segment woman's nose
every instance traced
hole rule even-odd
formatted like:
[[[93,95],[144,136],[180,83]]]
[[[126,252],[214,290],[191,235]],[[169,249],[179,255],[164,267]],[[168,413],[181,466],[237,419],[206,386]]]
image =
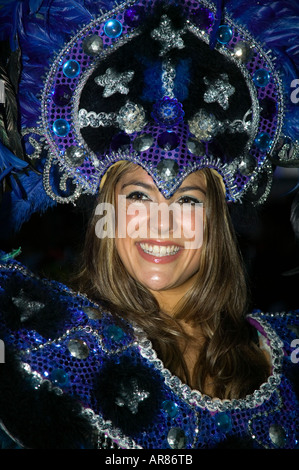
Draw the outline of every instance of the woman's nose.
[[[148,220],[150,235],[151,238],[156,238],[154,237],[163,238],[172,237],[175,231],[177,226],[176,219],[177,219],[176,214],[177,210],[170,204],[166,202],[157,203],[151,204],[149,210],[150,212]]]

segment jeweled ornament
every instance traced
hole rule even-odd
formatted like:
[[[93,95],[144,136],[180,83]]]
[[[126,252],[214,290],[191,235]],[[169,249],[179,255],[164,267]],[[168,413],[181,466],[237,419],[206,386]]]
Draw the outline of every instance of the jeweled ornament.
[[[66,136],[69,133],[70,129],[70,124],[64,119],[57,119],[53,124],[53,131],[57,136],[62,137]]]
[[[75,146],[70,146],[72,147],[67,148],[65,154],[66,157],[69,163],[76,167],[81,166],[85,159],[85,151],[81,148],[79,148]]]
[[[104,27],[104,31],[106,35],[110,38],[115,38],[119,37],[122,33],[122,25],[118,20],[114,19],[110,19],[105,23]]]
[[[236,44],[236,45],[234,49],[234,56],[242,62],[245,63],[249,62],[253,57],[254,53],[249,44],[245,42],[241,41]]]
[[[269,436],[271,440],[274,445],[280,448],[285,446],[287,440],[287,436],[285,431],[283,427],[280,425],[276,424],[272,424],[269,428]]]
[[[177,416],[179,410],[178,409],[178,405],[174,402],[170,400],[167,400],[163,402],[162,405],[163,410],[167,413],[169,417],[173,418]]]
[[[167,437],[167,441],[171,449],[181,449],[185,448],[186,444],[186,437],[184,431],[180,428],[175,427],[177,428],[171,428],[169,432]]]
[[[269,84],[271,76],[269,71],[265,69],[260,69],[256,71],[253,76],[253,80],[256,86],[259,87],[265,87]]]
[[[249,155],[245,155],[247,156],[243,156],[239,164],[238,168],[241,174],[245,175],[246,176],[250,175],[254,170],[256,166],[256,161],[253,156]]]
[[[184,114],[183,108],[181,103],[176,99],[169,98],[167,95],[160,100],[153,106],[152,116],[156,122],[163,125],[171,127],[177,125],[182,121]]]
[[[63,387],[68,385],[68,374],[62,369],[59,368],[55,369],[51,372],[50,377],[51,380],[56,386]]]
[[[103,42],[101,38],[96,34],[87,37],[83,40],[82,44],[82,48],[85,54],[89,56],[94,56],[100,53],[103,47]]]
[[[66,77],[70,78],[74,78],[78,76],[80,72],[80,64],[75,60],[68,60],[63,66],[63,72]]]
[[[217,426],[220,431],[226,433],[230,431],[232,427],[232,424],[231,419],[229,415],[223,412],[219,412],[221,413],[217,413],[215,417]]]
[[[71,339],[68,343],[67,347],[69,351],[72,356],[78,359],[86,359],[89,355],[89,349],[87,345],[83,340],[77,339]]]
[[[173,132],[167,132],[167,131],[161,134],[160,134],[157,140],[159,145],[163,150],[170,151],[176,148],[179,144],[180,140],[177,134]]]
[[[205,154],[205,148],[203,144],[197,140],[193,138],[189,138],[187,142],[187,146],[189,151],[194,155],[201,156]]]
[[[144,134],[137,137],[136,138],[133,143],[133,147],[136,152],[142,152],[147,150],[152,146],[154,141],[153,137],[149,134]]]
[[[262,132],[256,137],[255,142],[256,146],[262,151],[264,151],[268,150],[272,142],[271,137],[268,133],[264,132]]]
[[[115,341],[119,341],[123,339],[125,335],[125,334],[122,328],[121,328],[116,325],[109,325],[104,331],[105,336],[106,336],[110,339]]]
[[[231,41],[233,34],[233,32],[229,25],[221,25],[218,30],[217,35],[217,39],[219,43],[223,44],[227,44]]]
[[[53,96],[53,100],[56,105],[62,107],[67,105],[70,101],[72,97],[72,91],[71,89],[68,85],[62,84],[58,85],[57,85],[54,91]]]
[[[159,175],[163,180],[168,181],[173,180],[177,175],[179,167],[176,161],[171,159],[162,159],[157,166],[157,171]]]

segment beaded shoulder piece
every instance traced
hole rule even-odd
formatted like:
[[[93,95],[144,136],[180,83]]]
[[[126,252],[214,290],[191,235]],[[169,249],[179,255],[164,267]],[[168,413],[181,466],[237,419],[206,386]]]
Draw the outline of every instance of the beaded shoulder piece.
[[[21,367],[11,382],[6,378],[13,374],[9,363],[1,381],[0,420],[5,430],[23,447],[37,448],[45,441],[49,447],[63,445],[73,447],[182,449],[203,448],[294,448],[298,445],[299,405],[294,389],[298,380],[298,341],[299,312],[272,315],[255,312],[248,316],[248,320],[259,332],[272,359],[272,371],[267,381],[258,390],[242,399],[230,400],[213,399],[189,388],[166,369],[142,330],[113,315],[103,305],[96,305],[62,285],[38,279],[15,261],[1,266],[0,279],[0,291],[1,337],[5,344],[8,359],[10,350],[16,351]],[[68,421],[73,427],[61,437],[59,413],[64,406],[63,430]],[[15,423],[22,423],[24,418],[27,424],[24,429],[16,427]],[[77,406],[65,404],[66,399],[75,401]],[[84,434],[81,430],[83,424],[89,438],[83,438]],[[36,420],[43,431],[36,433]],[[30,408],[30,420],[26,420],[26,412]],[[22,397],[20,406],[17,400],[20,393]],[[48,415],[46,423],[41,411]],[[52,403],[51,413],[46,405]],[[73,429],[79,434],[74,436]]]

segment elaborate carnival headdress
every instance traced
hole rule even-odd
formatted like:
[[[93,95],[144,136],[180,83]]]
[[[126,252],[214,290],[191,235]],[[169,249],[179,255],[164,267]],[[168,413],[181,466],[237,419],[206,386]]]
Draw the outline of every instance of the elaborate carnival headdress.
[[[21,50],[22,67],[18,91],[21,128],[19,141],[16,127],[1,147],[0,160],[1,180],[11,186],[3,195],[3,203],[14,206],[14,225],[20,225],[33,212],[57,203],[74,202],[82,194],[97,194],[102,177],[115,162],[128,160],[139,164],[149,173],[164,196],[169,198],[188,174],[204,167],[215,168],[223,178],[228,202],[242,202],[245,198],[256,203],[264,201],[270,190],[273,165],[296,166],[299,160],[297,139],[298,123],[298,106],[291,100],[292,84],[296,78],[298,59],[298,28],[299,8],[295,1],[273,2],[216,1],[175,0],[171,1],[150,0],[128,1],[112,6],[99,1],[39,1],[33,2],[5,2],[1,12],[3,27],[2,40],[7,32],[17,44],[7,60],[9,65]]]

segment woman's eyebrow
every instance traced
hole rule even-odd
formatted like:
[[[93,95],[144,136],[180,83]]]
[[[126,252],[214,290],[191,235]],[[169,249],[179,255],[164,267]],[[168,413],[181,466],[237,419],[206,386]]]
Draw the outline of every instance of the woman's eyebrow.
[[[121,188],[122,190],[128,186],[132,186],[131,185],[143,187],[145,189],[149,190],[153,190],[157,189],[155,185],[152,185],[148,184],[138,181],[131,181],[127,183],[124,183]]]
[[[205,195],[206,195],[206,191],[201,187],[200,186],[196,186],[192,185],[194,186],[187,186],[180,188],[178,188],[176,192],[179,193],[191,191],[193,190],[197,190],[201,192]]]
[[[121,190],[125,189],[128,186],[134,185],[135,186],[139,186],[147,190],[156,190],[157,188],[156,186],[141,182],[137,180],[135,181],[131,181],[122,185]],[[190,191],[195,190],[197,190],[201,192],[206,196],[206,192],[202,187],[195,185],[192,186],[187,186],[180,188],[176,189],[176,193],[181,193]]]

